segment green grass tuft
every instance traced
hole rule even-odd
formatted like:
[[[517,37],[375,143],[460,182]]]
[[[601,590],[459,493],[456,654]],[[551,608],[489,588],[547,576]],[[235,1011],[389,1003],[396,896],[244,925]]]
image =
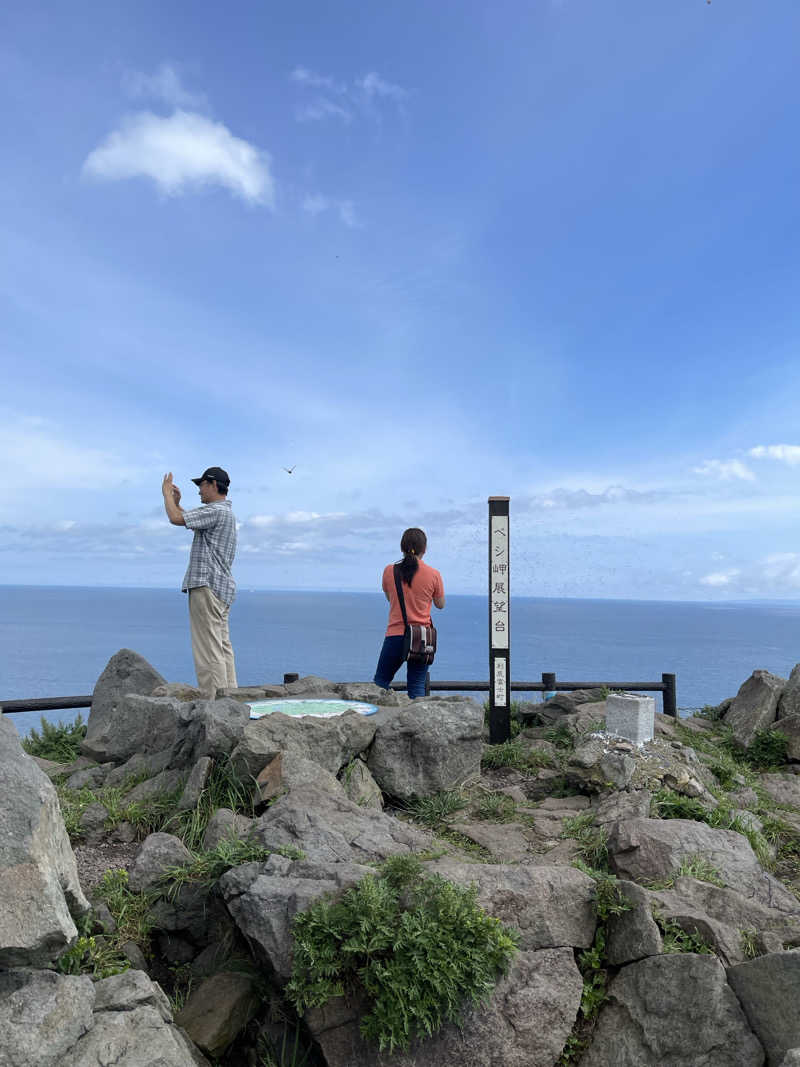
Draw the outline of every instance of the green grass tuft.
[[[52,724],[42,717],[40,721],[40,732],[33,728],[28,736],[21,741],[22,747],[29,755],[65,764],[72,763],[80,754],[80,745],[86,734],[87,727],[79,713],[75,721],[69,725],[64,723]]]

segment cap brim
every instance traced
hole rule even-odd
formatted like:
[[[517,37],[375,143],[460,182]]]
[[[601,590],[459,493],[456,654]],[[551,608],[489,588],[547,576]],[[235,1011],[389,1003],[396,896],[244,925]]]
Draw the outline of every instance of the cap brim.
[[[192,478],[191,480],[195,485],[199,486],[203,480],[202,476],[199,478]]]

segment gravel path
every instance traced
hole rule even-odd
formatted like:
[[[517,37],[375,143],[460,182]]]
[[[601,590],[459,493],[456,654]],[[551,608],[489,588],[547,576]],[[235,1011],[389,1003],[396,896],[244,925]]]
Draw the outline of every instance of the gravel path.
[[[89,897],[107,869],[129,869],[140,846],[140,842],[124,843],[102,842],[96,845],[76,845],[73,850],[75,855],[80,884],[85,894]]]

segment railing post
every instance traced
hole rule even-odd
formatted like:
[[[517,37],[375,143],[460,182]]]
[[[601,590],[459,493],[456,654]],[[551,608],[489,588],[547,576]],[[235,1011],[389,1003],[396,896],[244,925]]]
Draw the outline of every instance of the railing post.
[[[676,687],[676,676],[672,673],[662,673],[662,682],[664,683],[663,698],[663,710],[664,714],[678,719]]]
[[[299,681],[299,673],[284,673],[283,678],[283,684],[288,684]]]
[[[546,701],[556,695],[556,674],[553,672],[542,672],[541,677],[543,686],[545,687],[543,694],[543,700]]]
[[[430,672],[426,670],[425,687],[425,697],[430,696],[431,692],[431,685]]]

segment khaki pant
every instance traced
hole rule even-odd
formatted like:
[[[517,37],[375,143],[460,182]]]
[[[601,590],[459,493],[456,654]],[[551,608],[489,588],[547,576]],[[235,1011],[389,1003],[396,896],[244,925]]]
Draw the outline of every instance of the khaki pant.
[[[228,623],[229,607],[216,597],[207,586],[189,589],[189,607],[192,649],[197,677],[198,685],[205,699],[214,699],[218,688],[236,688],[237,684],[233,649],[230,640]]]

